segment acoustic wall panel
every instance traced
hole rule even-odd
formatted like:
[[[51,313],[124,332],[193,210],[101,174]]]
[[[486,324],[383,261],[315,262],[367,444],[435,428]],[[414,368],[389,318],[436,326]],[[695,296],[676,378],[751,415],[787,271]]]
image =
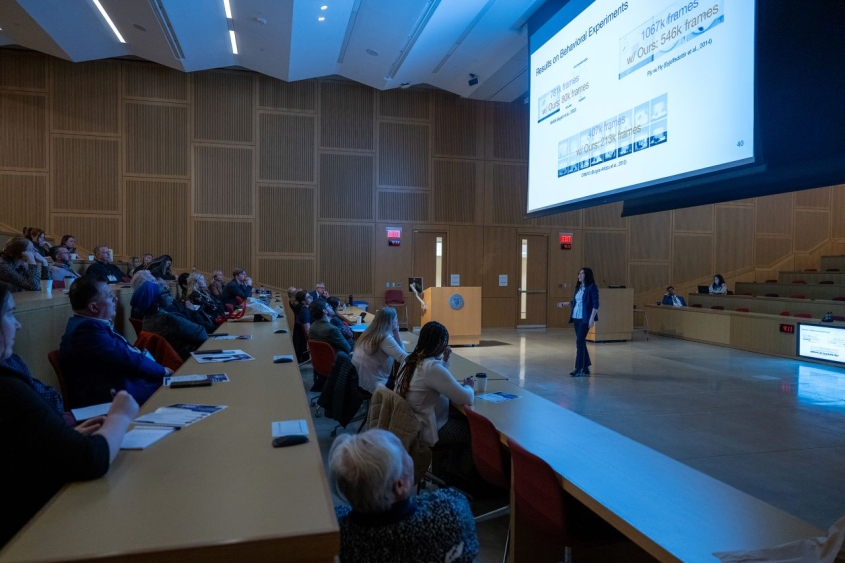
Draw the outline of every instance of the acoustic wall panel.
[[[715,274],[713,266],[713,235],[675,234],[673,242],[673,276],[672,283],[679,284],[687,283],[697,280],[711,278]]]
[[[165,101],[189,103],[188,87],[189,75],[183,72],[156,64],[134,63],[123,64],[125,92],[126,97]]]
[[[516,290],[519,285],[518,274],[518,259],[517,228],[484,227],[484,247],[483,251],[484,261],[482,292],[485,297],[516,298]],[[500,275],[507,275],[507,285],[500,285]],[[516,318],[514,313],[511,322],[512,327]]]
[[[189,254],[189,222],[185,219],[190,216],[190,187],[188,181],[172,181],[129,179],[125,181],[126,235],[126,251],[129,255],[140,256],[147,253],[157,256],[167,254],[172,257],[176,268],[189,268],[192,264]]]
[[[126,174],[135,174],[188,177],[190,172],[189,106],[171,105],[157,105],[129,102],[125,104],[126,133],[125,138],[126,162]]]
[[[309,290],[314,287],[316,278],[314,258],[258,258],[258,271],[253,278],[260,279],[262,284],[280,288],[287,288],[293,286],[299,288],[305,288]],[[328,286],[333,290],[333,286]]]
[[[493,224],[501,224],[522,225],[527,201],[527,165],[521,164],[489,163],[488,167],[487,188],[487,219]]]
[[[484,136],[483,127],[484,106],[482,102],[463,98],[448,93],[434,93],[433,137],[433,155],[438,156],[446,156],[478,158],[483,157],[483,140]]]
[[[326,223],[320,225],[317,277],[327,285],[335,295],[372,295],[374,290],[372,278],[374,270],[374,225],[355,225]]]
[[[670,263],[629,263],[629,287],[632,287],[637,294],[650,291],[666,288],[670,283]]]
[[[447,256],[448,256],[447,275],[459,273],[461,286],[468,287],[477,287],[483,284],[484,248],[484,228],[480,226],[451,226],[449,230]]]
[[[198,214],[228,216],[253,216],[253,149],[249,147],[231,147],[194,145],[194,213]]]
[[[12,88],[45,90],[47,86],[47,65],[48,57],[40,53],[25,51],[18,51],[6,49],[0,49],[0,88]]]
[[[829,238],[830,224],[830,216],[828,211],[796,210],[794,215],[795,219],[794,248],[795,252],[803,252],[810,251],[814,249]]]
[[[380,190],[378,194],[378,221],[424,222],[428,222],[429,218],[428,206],[429,202],[429,194],[425,192],[392,191]]]
[[[794,193],[796,208],[815,208],[828,209],[830,205],[830,188],[825,187],[821,188],[798,191]]]
[[[122,227],[122,218],[118,216],[105,217],[101,216],[88,216],[76,214],[52,214],[52,227],[50,231],[60,238],[65,234],[69,234],[75,237],[77,245],[92,250],[98,246],[107,246],[117,254],[125,254],[125,248],[123,244],[121,235]]]
[[[516,297],[508,298],[492,298],[482,297],[482,327],[487,328],[513,328],[516,323],[518,300]]]
[[[602,285],[632,285],[628,282],[626,265],[628,250],[627,233],[617,232],[585,231],[584,236],[584,265],[592,269],[597,282]]]
[[[244,268],[254,281],[259,282],[252,270],[252,231],[253,225],[251,221],[239,221],[212,219],[195,219],[194,224],[194,234],[195,264],[198,270],[205,272],[212,272],[218,269],[222,270],[226,278],[231,279],[231,275],[234,268]]]
[[[243,72],[206,71],[192,74],[193,84],[194,139],[210,141],[253,143],[253,96],[254,74]]]
[[[835,238],[845,238],[845,184],[831,187],[831,236]]]
[[[368,155],[322,153],[320,157],[320,203],[319,218],[324,219],[352,219],[369,220],[373,219],[374,180],[373,175],[373,157]]]
[[[628,219],[621,217],[623,206],[623,202],[614,203],[585,208],[583,211],[583,220],[584,228],[593,229],[602,229],[609,230],[616,229],[623,230],[628,228]]]
[[[432,194],[434,205],[434,221],[440,223],[475,223],[478,219],[476,209],[478,179],[483,172],[482,163],[471,161],[451,161],[438,159],[433,162],[433,171]]]
[[[311,187],[301,187],[258,185],[258,253],[314,253],[315,249],[314,239],[315,235],[315,190]]]
[[[381,122],[379,128],[379,142],[378,146],[379,162],[379,186],[429,188],[429,126],[412,124],[388,122]]]
[[[48,205],[47,201],[48,179],[47,175],[31,175],[4,173],[0,173],[0,198],[4,203],[0,208],[0,222],[12,227],[19,233],[23,227],[38,227],[44,230],[48,229],[47,213]]]
[[[706,232],[711,233],[713,230],[713,221],[714,209],[713,205],[700,206],[682,209],[674,210],[674,232]]]
[[[52,131],[116,135],[120,133],[120,79],[121,67],[119,63],[110,61],[102,61],[79,63],[72,63],[52,58],[52,79],[51,83],[52,107]]]
[[[428,120],[430,116],[429,92],[425,90],[421,90],[411,89],[407,90],[401,89],[394,89],[379,92],[379,117],[419,120]]]
[[[287,82],[264,75],[258,74],[259,107],[277,109],[310,112],[316,112],[316,107],[317,80],[304,80],[293,82]]]
[[[777,237],[767,236],[757,236],[755,243],[756,247],[755,258],[755,266],[762,268],[767,268],[772,266],[790,256],[793,252],[793,242],[791,236],[781,236]]]
[[[327,81],[320,84],[320,137],[321,147],[343,149],[374,150],[374,90],[363,85]]]
[[[793,226],[793,193],[779,194],[756,198],[756,207],[757,211],[756,222],[756,234],[776,234],[791,235]]]
[[[307,115],[288,115],[265,113],[259,113],[259,179],[267,181],[280,181],[313,183],[315,179],[315,133],[316,117]]]
[[[120,168],[120,139],[106,139],[54,136],[52,142],[52,208],[57,211],[120,212],[121,173]]]
[[[716,205],[715,248],[715,263],[716,273],[727,275],[753,266],[753,248],[755,228],[754,223],[754,209],[750,207],[731,207]]]
[[[671,259],[670,245],[671,241],[671,211],[634,216],[629,218],[631,241],[631,259],[638,260],[653,260],[658,261]],[[639,291],[639,287],[633,286]]]
[[[487,106],[492,113],[492,159],[523,160],[528,160],[528,106],[519,101],[514,103],[492,103]]]
[[[45,95],[8,92],[0,92],[0,167],[7,168],[43,170],[47,168],[47,146],[48,141],[47,122],[47,99]]]

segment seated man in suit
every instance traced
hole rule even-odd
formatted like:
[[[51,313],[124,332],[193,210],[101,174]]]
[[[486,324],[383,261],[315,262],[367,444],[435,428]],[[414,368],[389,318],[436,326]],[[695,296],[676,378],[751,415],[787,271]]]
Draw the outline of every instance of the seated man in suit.
[[[311,295],[312,299],[316,300],[321,298],[326,300],[330,296],[326,289],[326,286],[324,282],[317,282],[315,289],[308,294]]]
[[[94,250],[95,262],[89,266],[86,272],[86,276],[103,276],[108,284],[112,284],[121,282],[126,274],[117,266],[111,263],[111,258],[108,246],[97,246]]]
[[[106,279],[98,276],[87,275],[73,282],[69,295],[74,314],[68,321],[66,331],[61,341],[59,359],[61,367],[70,389],[70,409],[111,402],[116,392],[126,389],[141,405],[160,385],[164,376],[173,374],[171,370],[160,365],[147,353],[140,351],[114,330],[113,321],[116,314],[116,295],[109,289]]]
[[[233,279],[224,286],[222,299],[225,304],[230,304],[236,307],[239,305],[237,297],[245,300],[251,296],[253,291],[252,280],[247,274],[245,270],[241,268],[237,268],[233,270]]]
[[[673,285],[666,288],[667,293],[663,296],[662,305],[668,305],[678,307],[684,307],[687,305],[683,297],[675,295],[674,289]]]
[[[310,304],[309,311],[311,320],[309,332],[309,340],[321,341],[329,343],[335,351],[351,352],[351,346],[338,328],[331,324],[330,319],[332,314],[328,303],[323,299],[317,299]]]

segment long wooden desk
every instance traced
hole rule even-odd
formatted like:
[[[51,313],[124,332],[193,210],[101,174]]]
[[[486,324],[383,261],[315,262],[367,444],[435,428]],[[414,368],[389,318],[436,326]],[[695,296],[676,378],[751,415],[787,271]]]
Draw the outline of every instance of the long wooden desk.
[[[716,561],[713,551],[746,550],[776,545],[794,540],[825,535],[823,531],[761,501],[649,448],[506,381],[490,381],[488,392],[504,391],[518,395],[519,399],[498,403],[476,400],[473,409],[490,420],[502,435],[512,438],[547,462],[559,476],[563,488],[658,560],[687,562]],[[517,561],[530,561],[530,548],[514,536],[514,552]]]
[[[790,284],[795,280],[803,280],[809,284],[817,284],[821,281],[833,281],[835,285],[845,285],[845,272],[826,272],[782,271],[778,275],[779,283]]]
[[[827,255],[821,257],[821,270],[826,271],[824,270],[832,269],[845,270],[845,255]]]
[[[793,295],[803,295],[809,299],[818,299],[831,300],[836,297],[845,297],[845,287],[827,284],[792,284],[741,282],[737,282],[735,286],[735,294],[739,296],[745,293],[750,293],[755,296],[764,296],[768,294],[776,294],[781,297],[790,297]]]
[[[820,300],[791,298],[786,296],[782,297],[748,296],[735,295],[731,296],[725,295],[691,294],[689,302],[690,307],[698,303],[704,308],[709,309],[713,306],[721,306],[728,310],[734,310],[738,308],[747,308],[752,312],[773,315],[778,315],[785,310],[793,315],[797,313],[806,313],[817,319],[822,318],[827,312],[831,312],[835,315],[845,316],[845,301]]]
[[[272,364],[273,354],[294,354],[290,334],[273,334],[274,329],[287,326],[284,318],[270,323],[226,323],[219,332],[254,335],[251,340],[206,342],[202,348],[240,348],[255,357],[255,361],[199,365],[191,358],[178,373],[227,373],[232,381],[204,388],[184,389],[161,388],[144,406],[142,414],[170,404],[186,402],[229,406],[223,411],[168,436],[144,451],[120,451],[108,474],[103,479],[66,486],[0,553],[0,562],[47,561],[147,561],[164,562],[262,561],[329,562],[339,553],[339,530],[308,405],[297,363]],[[275,450],[271,445],[271,421],[305,418],[311,433],[310,444]]]

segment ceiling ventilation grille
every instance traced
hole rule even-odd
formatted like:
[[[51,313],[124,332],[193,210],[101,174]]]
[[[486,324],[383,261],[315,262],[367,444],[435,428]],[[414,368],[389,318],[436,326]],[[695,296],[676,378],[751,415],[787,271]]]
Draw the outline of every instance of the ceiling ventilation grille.
[[[440,0],[429,0],[426,6],[422,11],[419,18],[414,26],[387,74],[384,78],[386,80],[392,80],[396,75],[402,65],[416,42],[422,33],[440,3]]]
[[[177,59],[184,60],[185,56],[165,9],[160,0],[149,0],[149,3],[158,21],[167,41],[173,55]]]

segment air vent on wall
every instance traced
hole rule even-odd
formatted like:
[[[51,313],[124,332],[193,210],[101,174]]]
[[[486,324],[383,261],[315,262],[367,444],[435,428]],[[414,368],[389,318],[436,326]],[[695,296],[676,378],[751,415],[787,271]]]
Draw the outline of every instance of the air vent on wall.
[[[165,9],[160,0],[149,0],[149,3],[158,20],[173,55],[175,59],[184,60],[185,56]]]

